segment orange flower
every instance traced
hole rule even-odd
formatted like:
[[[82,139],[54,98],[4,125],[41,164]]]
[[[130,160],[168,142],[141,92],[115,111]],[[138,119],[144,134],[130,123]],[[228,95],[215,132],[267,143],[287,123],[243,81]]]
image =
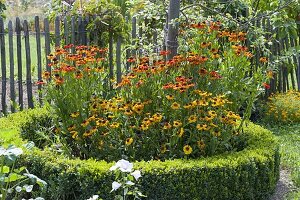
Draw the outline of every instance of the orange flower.
[[[268,61],[268,59],[266,57],[262,57],[258,60],[263,63],[269,62]]]

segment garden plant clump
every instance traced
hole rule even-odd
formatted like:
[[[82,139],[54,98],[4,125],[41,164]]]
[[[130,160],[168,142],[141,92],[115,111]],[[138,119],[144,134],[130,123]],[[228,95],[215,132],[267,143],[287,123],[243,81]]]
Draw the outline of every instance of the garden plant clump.
[[[118,84],[111,80],[106,59],[106,50],[91,46],[76,46],[76,54],[70,53],[72,45],[68,45],[63,48],[57,48],[55,52],[48,57],[51,61],[53,75],[52,80],[49,72],[44,72],[44,77],[48,83],[46,91],[47,98],[52,101],[55,113],[58,117],[55,132],[60,135],[65,146],[69,147],[70,154],[84,158],[92,157],[109,161],[118,159],[125,155],[131,160],[139,160],[164,159],[188,157],[193,158],[240,150],[244,148],[241,129],[243,123],[250,115],[252,105],[266,83],[268,71],[260,68],[249,77],[251,66],[250,60],[253,55],[245,45],[246,33],[221,29],[222,25],[219,21],[207,21],[187,25],[191,28],[185,31],[189,37],[186,39],[189,49],[167,61],[163,58],[170,52],[162,50],[159,55],[139,57],[131,57],[127,60],[131,65],[131,69]],[[261,58],[261,65],[267,65],[266,58]],[[243,118],[239,126],[241,107]],[[114,90],[109,89],[114,86]]]
[[[283,123],[295,123],[300,122],[300,92],[299,92],[291,90],[286,93],[281,93],[273,94],[273,95],[269,97],[269,100],[265,108],[266,109],[265,116],[265,120],[268,121],[271,119],[276,122]]]

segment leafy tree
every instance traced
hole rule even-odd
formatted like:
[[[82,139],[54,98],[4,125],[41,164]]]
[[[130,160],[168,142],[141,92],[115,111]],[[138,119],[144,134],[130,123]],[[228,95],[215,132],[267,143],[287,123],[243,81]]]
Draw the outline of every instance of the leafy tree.
[[[3,13],[6,9],[6,7],[4,3],[6,2],[4,0],[0,0],[0,16],[3,17],[4,17],[4,14]]]

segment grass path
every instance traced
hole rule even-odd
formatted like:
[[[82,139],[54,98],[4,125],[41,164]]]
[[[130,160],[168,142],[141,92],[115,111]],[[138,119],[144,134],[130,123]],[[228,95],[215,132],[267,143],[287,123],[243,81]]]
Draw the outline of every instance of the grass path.
[[[292,181],[295,188],[293,188],[291,192],[286,195],[285,199],[290,200],[299,200],[300,198],[300,124],[293,124],[295,125],[275,126],[265,126],[265,127],[273,132],[279,140],[280,142],[281,164],[281,168],[287,173],[287,178],[291,179],[285,181]]]

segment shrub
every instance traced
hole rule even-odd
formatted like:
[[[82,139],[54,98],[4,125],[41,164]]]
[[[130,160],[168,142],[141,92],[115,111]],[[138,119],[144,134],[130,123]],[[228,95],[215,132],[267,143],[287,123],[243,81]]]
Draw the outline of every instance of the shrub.
[[[295,123],[300,122],[300,92],[290,90],[286,93],[278,93],[273,95],[269,97],[269,100],[265,108],[265,116],[264,120],[269,123]]]
[[[134,164],[136,168],[142,171],[143,177],[141,184],[141,189],[148,199],[229,199],[267,199],[274,189],[279,176],[279,162],[278,143],[272,133],[256,125],[250,123],[244,130],[244,134],[247,142],[247,146],[243,151],[227,153],[206,158],[192,159],[180,159],[161,161],[141,161]],[[79,200],[88,198],[93,194],[97,194],[104,199],[113,199],[113,194],[109,193],[111,189],[111,184],[114,180],[113,175],[108,169],[114,164],[102,161],[88,160],[81,160],[77,159],[71,160],[49,151],[44,151],[36,150],[35,152],[27,154],[23,159],[23,164],[27,165],[31,172],[35,173],[40,177],[46,179],[49,184],[46,199],[77,199]]]
[[[55,137],[54,127],[53,122],[53,117],[48,113],[44,113],[46,114],[38,114],[31,116],[31,117],[27,122],[22,125],[21,126],[20,134],[23,139],[34,142],[36,147],[42,148],[49,145],[54,141]]]
[[[260,68],[253,72],[251,77],[247,76],[252,69],[249,59],[253,56],[244,45],[246,38],[246,33],[225,30],[221,30],[221,22],[202,22],[204,23],[191,24],[187,40],[188,50],[168,61],[163,61],[164,56],[169,53],[165,51],[152,57],[129,58],[128,60],[131,64],[131,71],[122,77],[121,81],[117,86],[116,95],[113,99],[104,94],[111,88],[106,86],[108,73],[104,55],[96,59],[100,52],[106,52],[95,47],[77,47],[77,54],[70,54],[68,48],[57,48],[55,53],[51,57],[51,64],[54,68],[55,74],[53,83],[47,89],[47,94],[52,101],[55,112],[58,117],[58,126],[65,145],[70,147],[72,155],[82,158],[91,158],[104,159],[108,161],[117,160],[124,154],[131,160],[145,160],[208,156],[240,149],[241,133],[241,127],[245,119],[249,118],[252,106],[263,84],[267,79],[266,72]],[[243,105],[245,105],[241,126],[237,127],[238,113]],[[266,58],[264,58],[262,64],[267,66]]]

